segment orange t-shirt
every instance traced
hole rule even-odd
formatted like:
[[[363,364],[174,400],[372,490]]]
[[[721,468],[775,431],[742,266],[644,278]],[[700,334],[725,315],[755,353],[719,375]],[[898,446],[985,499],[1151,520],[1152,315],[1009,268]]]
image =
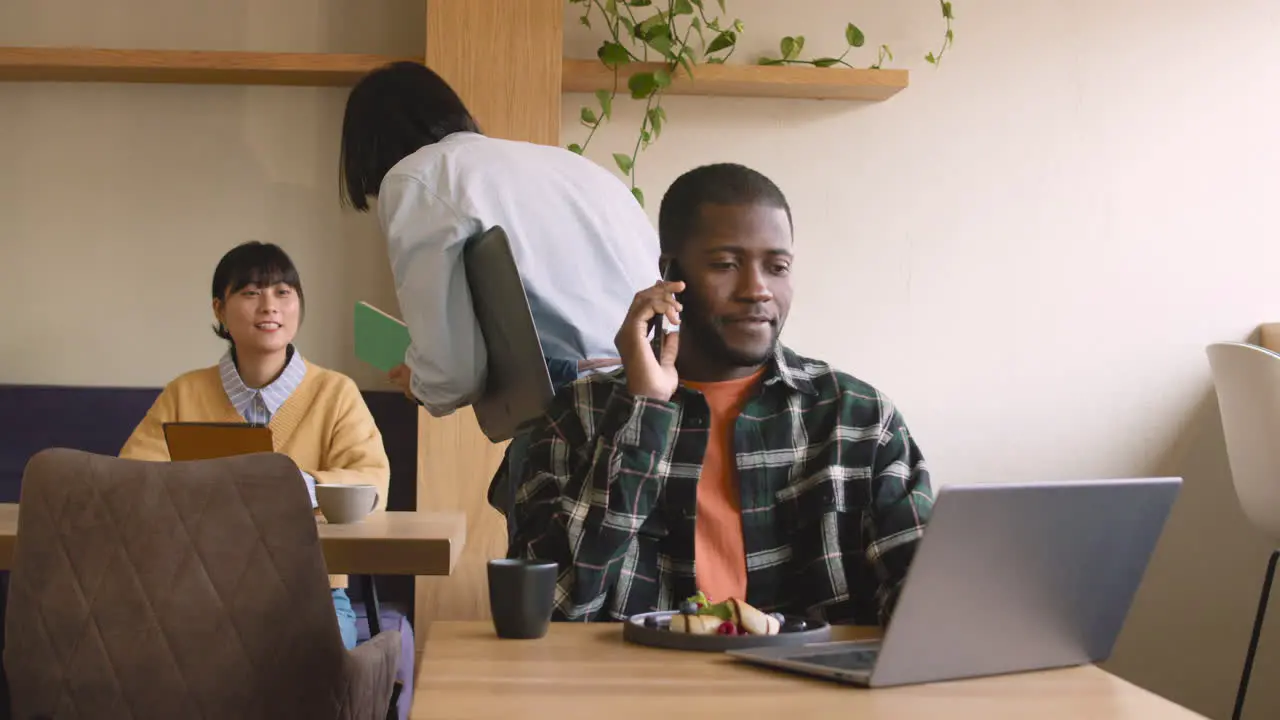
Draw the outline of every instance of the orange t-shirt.
[[[710,414],[707,445],[696,493],[695,546],[694,556],[697,587],[716,603],[732,598],[746,600],[747,576],[738,480],[733,441],[736,420],[763,373],[762,370],[746,378],[717,382],[683,382],[686,386],[702,393],[708,403]]]

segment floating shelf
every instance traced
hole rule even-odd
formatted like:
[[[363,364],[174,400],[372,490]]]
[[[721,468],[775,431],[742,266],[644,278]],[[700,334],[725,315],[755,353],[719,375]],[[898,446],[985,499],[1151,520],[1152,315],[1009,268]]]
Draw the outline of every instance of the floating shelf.
[[[810,66],[780,66],[704,64],[696,66],[692,79],[683,72],[678,73],[665,92],[674,95],[691,95],[878,101],[889,98],[908,86],[909,75],[907,70],[874,70],[839,68],[817,68]],[[564,60],[562,92],[591,92],[614,87],[614,73],[596,60]],[[631,74],[655,70],[665,66],[655,63],[636,63],[625,66],[619,78],[621,90],[626,93],[626,80]]]
[[[312,86],[350,86],[364,74],[382,64],[408,58],[361,54],[297,53],[18,47],[0,47],[0,81],[122,82]],[[671,94],[694,95],[878,101],[886,99],[908,86],[907,70],[871,70],[796,66],[720,65],[698,65],[692,79],[680,72],[666,92]],[[567,59],[563,65],[563,92],[589,92],[613,87],[613,73],[597,61]],[[621,78],[623,85],[630,74],[660,68],[657,63],[627,65]]]
[[[370,70],[385,63],[401,59],[377,55],[313,53],[277,53],[220,51],[130,50],[73,48],[0,47],[0,81],[65,81],[322,86],[349,86]]]

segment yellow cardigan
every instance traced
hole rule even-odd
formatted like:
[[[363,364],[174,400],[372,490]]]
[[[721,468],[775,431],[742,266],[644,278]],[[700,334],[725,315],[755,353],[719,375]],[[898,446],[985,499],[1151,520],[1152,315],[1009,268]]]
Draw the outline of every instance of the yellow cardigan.
[[[385,509],[389,486],[390,468],[381,435],[356,385],[345,375],[308,363],[303,380],[269,421],[275,451],[289,456],[300,469],[311,474],[318,483],[373,484],[380,495],[377,511]],[[167,385],[121,450],[119,457],[155,461],[170,461],[162,427],[164,423],[178,421],[215,422],[244,422],[224,391],[218,367],[214,366],[181,375]],[[330,575],[332,588],[346,588],[347,577]]]

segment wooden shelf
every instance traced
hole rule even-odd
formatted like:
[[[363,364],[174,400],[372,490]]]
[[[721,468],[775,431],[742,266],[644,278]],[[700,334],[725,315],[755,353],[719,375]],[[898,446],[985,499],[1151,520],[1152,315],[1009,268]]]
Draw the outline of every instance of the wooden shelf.
[[[68,81],[317,86],[349,86],[366,73],[379,65],[401,59],[377,55],[214,51],[137,50],[69,48],[0,47],[0,81]]]
[[[128,82],[316,86],[349,86],[375,67],[404,58],[364,54],[295,53],[68,48],[0,47],[0,81]],[[680,73],[667,90],[668,94],[722,96],[879,101],[887,99],[908,86],[907,70],[871,70],[798,66],[698,65],[693,80]],[[563,66],[563,92],[591,92],[612,87],[614,74],[595,60],[566,60]],[[626,67],[622,82],[632,73],[657,69],[659,64],[633,64]]]
[[[696,66],[693,79],[680,72],[665,92],[677,95],[691,95],[877,101],[887,99],[908,86],[909,75],[907,70],[874,70],[839,68],[817,68],[809,66],[777,66],[711,64]],[[613,72],[596,60],[575,60],[565,59],[562,92],[593,92],[598,89],[611,89],[614,82]],[[663,66],[655,63],[627,65],[620,75],[621,91],[626,92],[625,79],[635,72],[652,71]]]

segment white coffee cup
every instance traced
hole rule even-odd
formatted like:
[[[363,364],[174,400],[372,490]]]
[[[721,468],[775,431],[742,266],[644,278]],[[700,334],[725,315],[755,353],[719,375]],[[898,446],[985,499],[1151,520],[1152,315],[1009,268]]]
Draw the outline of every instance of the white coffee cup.
[[[346,484],[329,483],[315,485],[317,503],[328,523],[340,524],[360,522],[375,509],[379,500],[379,496],[376,486],[369,484]]]

